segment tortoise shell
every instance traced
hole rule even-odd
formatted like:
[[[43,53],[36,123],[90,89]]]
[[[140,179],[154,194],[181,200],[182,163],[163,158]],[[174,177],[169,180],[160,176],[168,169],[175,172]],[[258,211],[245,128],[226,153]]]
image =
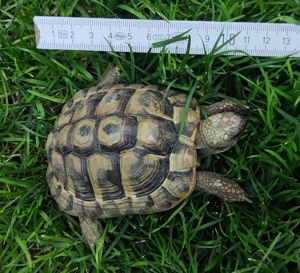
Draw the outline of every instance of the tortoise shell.
[[[187,95],[171,89],[166,93],[165,88],[160,86],[135,84],[131,85],[123,85],[119,84],[111,87],[94,87],[80,91],[64,105],[62,112],[56,121],[54,129],[49,135],[46,145],[46,149],[49,162],[47,173],[47,180],[52,194],[63,211],[78,217],[101,218],[107,218],[130,214],[140,214],[151,213],[170,209],[189,196],[194,189],[196,181],[196,158],[195,139],[200,122],[200,109],[196,100],[192,99],[187,110],[183,110],[187,100]],[[185,123],[181,134],[179,133],[181,121],[186,114]]]

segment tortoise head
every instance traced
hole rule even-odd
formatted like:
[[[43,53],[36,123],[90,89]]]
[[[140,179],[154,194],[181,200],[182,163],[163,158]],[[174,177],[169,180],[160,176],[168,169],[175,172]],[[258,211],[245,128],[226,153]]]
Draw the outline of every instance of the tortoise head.
[[[205,157],[213,154],[217,154],[225,151],[232,147],[241,137],[245,129],[246,123],[247,123],[246,118],[238,114],[231,112],[225,112],[221,113],[218,113],[208,117],[200,122],[200,127],[196,137],[196,149],[198,149],[198,157]]]

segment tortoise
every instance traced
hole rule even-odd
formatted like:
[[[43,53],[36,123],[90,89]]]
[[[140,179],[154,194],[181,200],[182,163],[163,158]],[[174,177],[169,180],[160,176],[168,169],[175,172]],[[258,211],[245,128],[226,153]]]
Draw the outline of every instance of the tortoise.
[[[62,210],[71,215],[78,216],[84,240],[91,244],[95,244],[102,233],[101,219],[131,214],[148,214],[167,210],[174,207],[196,190],[203,190],[227,201],[246,201],[251,202],[244,190],[236,183],[216,173],[197,170],[197,157],[199,158],[222,152],[233,146],[243,134],[247,121],[248,107],[225,100],[200,108],[197,100],[193,98],[186,109],[187,95],[174,89],[170,89],[166,93],[166,88],[158,85],[130,84],[118,84],[119,72],[118,67],[112,67],[100,81],[97,86],[79,91],[64,106],[54,125],[54,130],[49,134],[46,145],[48,166],[46,178],[52,195]]]

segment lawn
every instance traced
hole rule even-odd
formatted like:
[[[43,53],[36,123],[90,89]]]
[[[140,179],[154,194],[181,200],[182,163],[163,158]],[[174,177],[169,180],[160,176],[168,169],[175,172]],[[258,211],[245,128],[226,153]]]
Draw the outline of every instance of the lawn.
[[[49,0],[45,1],[25,0],[0,0],[1,23],[0,28],[0,272],[194,272],[261,272],[280,273],[300,271],[300,98],[300,58],[283,57],[227,56],[218,54],[196,55],[179,55],[162,52],[158,54],[48,50],[36,50],[33,22],[34,15],[118,18],[133,18],[186,20],[265,22],[287,23],[300,18],[300,1],[225,0],[211,1],[160,1]],[[128,216],[104,220],[104,235],[95,248],[84,243],[77,218],[69,216],[61,211],[51,196],[45,179],[47,164],[45,142],[64,103],[79,90],[95,85],[112,63],[119,65],[123,74],[122,82],[172,85],[183,92],[192,91],[201,104],[208,104],[229,97],[247,100],[252,109],[245,133],[237,145],[226,152],[202,159],[200,169],[216,171],[237,182],[251,195],[252,203],[229,203],[203,192],[196,192],[174,209],[156,214]]]

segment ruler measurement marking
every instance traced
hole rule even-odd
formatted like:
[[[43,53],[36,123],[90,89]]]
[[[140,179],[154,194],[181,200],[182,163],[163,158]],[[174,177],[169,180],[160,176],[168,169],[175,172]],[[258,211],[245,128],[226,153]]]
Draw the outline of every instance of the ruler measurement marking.
[[[203,54],[205,50],[210,51],[219,35],[223,32],[220,43],[224,43],[238,33],[240,33],[221,50],[231,50],[238,49],[254,56],[278,56],[280,51],[282,56],[292,54],[300,58],[300,39],[296,36],[299,34],[300,26],[289,24],[218,22],[170,21],[170,23],[160,20],[113,19],[58,17],[42,17],[38,16],[34,18],[37,44],[37,48],[52,49],[67,49],[74,50],[78,49],[104,51],[109,51],[111,47],[106,43],[109,41],[112,47],[123,52],[129,52],[128,42],[130,43],[134,52],[147,52],[154,42],[159,41],[173,37],[190,29],[191,43],[190,54]],[[187,40],[177,42],[168,46],[168,50],[172,53],[177,52],[184,53],[186,50]],[[162,49],[152,49],[152,52],[158,52]],[[52,31],[49,33],[49,26]]]

